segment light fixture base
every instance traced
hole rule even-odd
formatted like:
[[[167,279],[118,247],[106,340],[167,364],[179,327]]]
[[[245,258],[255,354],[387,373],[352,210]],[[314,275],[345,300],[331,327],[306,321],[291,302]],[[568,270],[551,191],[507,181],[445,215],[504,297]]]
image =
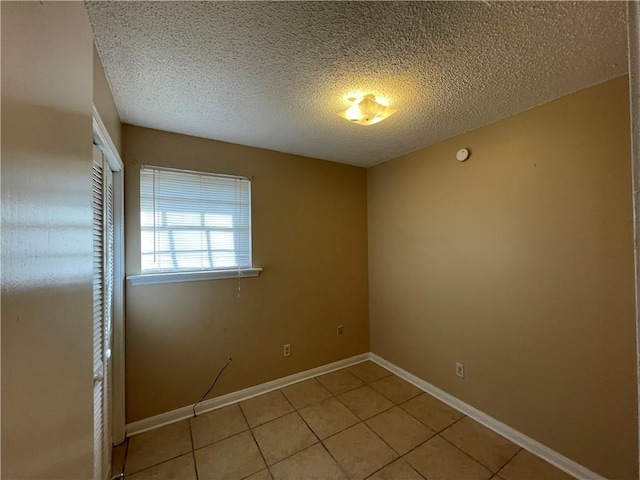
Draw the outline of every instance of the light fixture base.
[[[389,108],[389,103],[387,99],[376,96],[372,94],[367,94],[358,96],[350,95],[346,98],[352,105],[346,110],[337,114],[353,123],[366,126],[375,124],[385,119],[398,110]]]

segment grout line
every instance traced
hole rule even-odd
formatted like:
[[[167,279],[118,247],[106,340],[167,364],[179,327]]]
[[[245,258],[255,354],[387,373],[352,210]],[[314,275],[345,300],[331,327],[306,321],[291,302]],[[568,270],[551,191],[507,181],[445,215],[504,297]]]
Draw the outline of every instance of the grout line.
[[[496,474],[491,468],[485,465],[465,451],[439,434],[437,436],[439,437],[461,452],[476,463],[484,468],[492,474],[492,476]]]
[[[460,421],[463,417],[459,419],[450,424],[439,430],[434,430],[437,435],[439,435],[446,430],[451,426]]]
[[[145,466],[129,473],[131,475],[147,470],[170,461],[188,454],[189,452],[188,450],[187,452],[183,452],[164,459],[153,464]],[[187,427],[189,430],[189,434],[191,441],[191,447],[190,451],[194,452],[193,451],[193,442],[191,436],[191,428],[190,424],[187,419],[185,419],[170,425],[177,425],[187,420]],[[125,465],[128,458],[131,438],[127,438],[127,449],[125,455]],[[123,477],[124,475],[124,464],[123,466]],[[144,432],[145,434],[151,432]],[[163,426],[162,428],[167,426]]]
[[[440,434],[459,422],[468,416],[464,415],[456,420],[450,424],[439,430],[435,430],[424,422],[407,411],[403,408],[402,410],[413,417],[432,431],[435,434],[409,451],[402,455],[403,457],[419,447],[424,444],[430,441],[436,437],[439,437],[447,442],[460,451],[468,457],[486,469],[494,475],[498,473],[494,471],[489,467],[481,462],[459,447],[451,442]]]
[[[409,452],[407,451],[403,454],[399,452],[392,446],[372,427],[366,422],[394,408],[399,407],[399,405],[395,405],[392,407],[371,417],[363,422],[375,434],[386,444],[396,453],[398,454],[400,459]],[[426,442],[435,436],[434,434],[422,442],[419,443],[421,444]],[[425,426],[423,423],[418,421],[421,425]],[[431,431],[434,431],[428,427],[425,427]],[[409,451],[410,451],[418,447],[416,446]]]
[[[519,453],[524,450],[521,446],[501,467],[496,471],[495,475],[499,475],[499,472],[501,472]]]
[[[304,417],[300,414],[299,410],[295,408],[292,403],[292,407],[294,408],[294,413],[298,414],[297,415],[307,427],[315,437],[318,441],[318,442],[322,442],[320,438],[313,429],[308,423]],[[306,447],[309,448],[311,447]]]
[[[404,457],[390,445],[365,422],[373,418],[398,406],[394,401],[388,398],[371,386],[371,384],[394,374],[385,369],[389,374],[377,379],[368,382],[349,370],[352,366],[346,368],[349,372],[365,384],[350,390],[348,390],[339,394],[334,395],[334,398],[342,404],[360,421],[333,434],[325,439],[326,440],[347,430],[356,426],[361,423],[387,446],[398,456],[376,470],[366,477],[367,479],[396,461]],[[390,402],[391,406],[365,419],[361,419],[356,412],[351,409],[338,395],[342,395],[355,390],[367,386],[374,392]],[[347,474],[342,468],[336,458],[329,452],[344,473]],[[322,441],[321,442],[327,451],[329,451]]]
[[[486,465],[458,446],[441,435],[442,433],[461,421],[465,418],[470,418],[466,415],[463,415],[452,423],[437,431],[403,408],[404,411],[416,419],[428,428],[436,433],[426,441],[421,443],[421,445],[429,441],[437,436],[441,438],[463,453],[474,461],[482,466],[494,475],[495,475],[508,463],[513,459],[522,448],[519,448],[517,452],[512,456],[499,468],[494,472],[491,467]],[[419,445],[410,451],[414,451]],[[423,394],[431,395],[425,392]],[[499,436],[504,439],[502,435]]]
[[[192,457],[193,461],[196,480],[199,480],[199,476],[198,467],[195,454],[195,450],[192,450]]]
[[[394,459],[389,463],[384,465],[365,477],[365,480],[370,478],[375,475],[379,472],[393,463],[398,460],[402,458],[400,455],[399,457]]]
[[[370,360],[365,360],[364,362],[360,362],[345,368],[351,373],[354,375],[366,384],[369,385],[372,383],[376,382],[385,378],[389,376],[394,374],[385,368],[378,365]],[[351,371],[351,368],[356,367],[354,366],[360,365],[367,362],[368,361],[372,363],[372,364],[377,366],[387,372],[387,374],[369,381],[361,377],[356,373]]]
[[[423,392],[417,396],[411,398],[402,403],[397,405],[399,407],[406,413],[410,415],[428,428],[434,432],[435,436],[446,430],[452,426],[459,422],[464,418],[468,416],[461,413],[462,416],[439,430],[437,430],[433,427],[429,425],[402,406],[403,405],[416,398],[421,395],[428,395],[434,398],[432,395],[426,392]]]
[[[269,468],[269,466],[263,453],[255,437],[253,430],[254,427],[250,427],[247,419],[245,414],[243,410],[239,404],[241,402],[238,402],[238,405],[247,425],[249,426],[249,430],[248,430],[257,448],[264,463],[265,467],[269,472],[272,478],[273,476]],[[277,417],[280,418],[282,417]],[[256,473],[258,472],[253,472]]]
[[[282,388],[277,390],[275,391],[277,391],[284,397],[285,401],[290,405],[293,410],[293,412],[297,412],[297,410],[296,408],[288,398],[284,392]]]
[[[304,451],[322,442],[318,436],[313,430],[296,408],[283,391],[284,386],[283,388],[276,390],[276,391],[280,392],[285,399],[289,404],[292,407],[293,411],[286,414],[282,416],[275,418],[253,428],[255,428],[261,426],[276,420],[283,417],[291,414],[295,414],[307,427],[311,434],[315,437],[317,441],[313,443],[313,444],[291,454],[279,460],[272,465],[268,465],[263,455],[263,459],[271,475],[271,466],[275,465],[288,459],[299,453]],[[254,441],[258,442],[254,436]],[[252,436],[253,434],[253,429],[252,429]],[[258,443],[258,448],[260,448]]]
[[[430,437],[426,440],[420,443],[408,451],[404,454],[402,456],[403,459],[409,454],[411,453],[429,441],[439,435],[435,434],[434,435]],[[408,460],[407,463],[409,463]]]
[[[443,432],[448,429],[460,422],[465,418],[470,418],[465,415],[463,414],[462,416],[444,428],[438,432],[435,432],[439,434],[439,433]]]
[[[417,474],[420,479],[422,479],[427,480],[425,476],[420,472],[404,458],[404,456],[403,455],[402,459],[408,466],[410,468]]]
[[[271,394],[277,392],[281,393],[281,394],[293,409],[292,411],[288,411],[282,414],[261,423],[251,426],[248,422],[245,413],[240,405],[243,402],[236,402],[240,409],[250,430],[266,424],[278,419],[282,418],[285,416],[297,411],[295,407],[293,406],[284,393],[281,392],[279,388],[266,393],[264,395]],[[261,395],[260,395],[247,400],[251,400],[254,398],[259,398]],[[221,408],[225,408],[235,404],[231,404]]]
[[[192,458],[195,472],[196,480],[199,480],[198,466],[197,465],[195,453],[195,446],[193,436],[193,432],[192,428],[191,419],[188,419],[188,422],[190,437],[192,449],[191,450]]]
[[[395,458],[394,458],[389,462],[383,465],[379,468],[366,477],[364,478],[368,478],[374,475],[381,470],[385,468],[399,459],[403,457],[397,452],[372,429],[363,421],[360,423],[363,423],[366,428],[367,428],[376,436],[386,445],[389,447],[394,454],[399,455]]]
[[[193,450],[199,450],[235,436],[250,430],[250,428],[239,404],[231,404],[226,406],[221,409],[237,406],[238,409],[243,417],[246,427],[245,429],[227,435],[217,439],[213,441],[208,441],[204,444],[200,446],[196,449],[195,447],[195,443],[193,443]],[[205,416],[214,412],[207,412],[197,417]],[[191,421],[196,417],[193,417],[187,420]]]
[[[320,444],[322,447],[328,454],[333,460],[338,467],[339,469],[345,476],[348,480],[349,477],[347,473],[342,466],[329,450],[325,444],[321,440]]]
[[[418,397],[412,397],[412,399],[410,399],[398,405],[403,411],[411,416],[424,425],[432,431],[434,432],[434,436],[438,434],[440,432],[439,431],[426,424],[426,423],[409,411],[404,407],[403,406],[411,400]]]
[[[401,458],[418,476],[421,479],[428,480],[426,476],[425,476],[414,467],[405,457],[405,454],[406,456],[409,452],[408,451],[406,455],[405,453]],[[417,446],[416,448],[425,443],[432,438],[431,436],[431,438]]]
[[[397,457],[392,459],[392,460],[381,467],[371,474],[372,475],[385,468],[392,463],[401,458],[402,458],[402,455],[398,452],[390,445],[379,435],[369,425],[367,425],[365,421],[362,421],[363,425],[383,442],[383,444],[389,447],[393,453],[397,455]],[[369,417],[372,418],[374,417]]]
[[[149,465],[144,467],[144,468],[129,473],[129,475],[140,474],[138,473],[143,472],[159,466],[161,465],[177,459],[178,458],[188,455],[191,452],[184,452],[180,454],[153,464],[154,465]]]
[[[392,464],[396,462],[401,461],[405,463],[410,469],[414,471],[415,475],[416,473],[420,479],[424,479],[427,477],[425,477],[412,466],[404,457],[404,455],[400,455],[399,457],[393,460],[388,464],[382,467],[371,474],[369,476],[365,477],[365,480],[372,478],[375,475],[382,470],[388,467]],[[424,441],[420,444],[425,443]]]
[[[365,419],[361,419],[358,414],[349,407],[346,402],[337,396],[335,397],[359,418],[363,421],[365,421],[398,405],[397,404],[370,386],[370,383],[365,385],[357,388],[359,389],[367,387],[374,392],[374,394],[380,395],[383,399],[391,403],[392,406],[384,409],[377,413],[368,417]],[[357,390],[355,389],[339,394],[342,396],[348,393]]]

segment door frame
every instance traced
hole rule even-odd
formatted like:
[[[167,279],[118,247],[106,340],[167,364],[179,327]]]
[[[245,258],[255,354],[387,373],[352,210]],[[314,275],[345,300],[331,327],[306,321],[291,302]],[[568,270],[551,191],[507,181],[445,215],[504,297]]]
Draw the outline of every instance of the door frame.
[[[124,165],[119,153],[110,137],[106,128],[94,104],[93,109],[93,140],[96,145],[103,153],[113,173],[114,203],[114,274],[113,297],[113,316],[112,359],[113,363],[112,382],[112,402],[111,423],[112,441],[115,446],[125,441],[125,352],[124,297],[125,275],[124,236]]]
[[[638,392],[638,424],[639,452],[640,450],[640,3],[628,0],[627,5],[628,53],[631,133],[631,158],[634,229],[635,279],[636,303],[636,368]],[[638,470],[640,473],[640,461]]]

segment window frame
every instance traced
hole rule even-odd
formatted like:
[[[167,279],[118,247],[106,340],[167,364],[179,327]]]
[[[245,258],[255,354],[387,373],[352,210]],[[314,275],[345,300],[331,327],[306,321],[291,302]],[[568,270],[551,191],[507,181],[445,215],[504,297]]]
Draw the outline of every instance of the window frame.
[[[206,280],[217,279],[255,277],[262,273],[262,268],[254,267],[252,247],[253,240],[252,221],[252,179],[247,177],[190,170],[147,165],[140,165],[139,192],[142,186],[142,178],[141,174],[144,169],[173,172],[184,174],[192,174],[196,176],[207,176],[231,179],[241,179],[249,182],[249,232],[248,241],[250,266],[234,267],[213,269],[173,270],[161,269],[163,270],[142,272],[142,264],[140,264],[141,273],[126,277],[130,285],[143,285]],[[140,235],[140,245],[139,258],[142,263],[142,225],[140,220],[138,228]],[[141,221],[142,207],[142,196],[138,204],[138,214]]]

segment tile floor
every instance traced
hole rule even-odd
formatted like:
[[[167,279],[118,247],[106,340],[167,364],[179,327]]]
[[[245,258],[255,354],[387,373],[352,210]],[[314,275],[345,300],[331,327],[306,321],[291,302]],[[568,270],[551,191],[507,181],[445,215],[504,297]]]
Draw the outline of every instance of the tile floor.
[[[327,480],[340,479],[363,480],[466,480],[563,480],[571,477],[372,362],[368,361],[308,380],[187,420],[132,437],[126,444],[115,448],[113,454],[113,475],[123,472],[127,480],[207,480],[211,479],[284,480]]]

